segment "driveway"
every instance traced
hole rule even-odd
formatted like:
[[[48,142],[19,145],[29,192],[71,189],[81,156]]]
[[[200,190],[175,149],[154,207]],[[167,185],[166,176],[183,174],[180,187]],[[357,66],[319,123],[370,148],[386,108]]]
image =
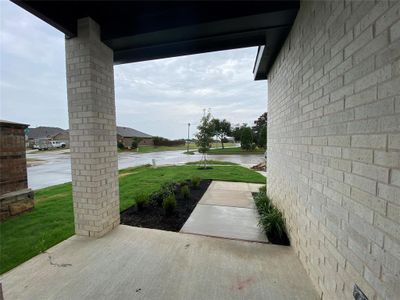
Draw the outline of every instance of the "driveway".
[[[70,154],[63,151],[55,151],[45,152],[27,153],[27,158],[43,160],[42,164],[33,166],[28,168],[28,186],[34,190],[71,181]],[[168,151],[148,153],[130,153],[125,152],[119,154],[118,165],[119,169],[147,164],[152,164],[152,160],[155,160],[156,165],[164,165],[183,164],[188,162],[201,160],[201,155],[197,153],[193,155],[189,155],[183,154],[182,150],[177,151]],[[263,161],[263,154],[259,155],[209,155],[208,158],[214,160],[221,160],[234,162],[246,166],[251,166]]]

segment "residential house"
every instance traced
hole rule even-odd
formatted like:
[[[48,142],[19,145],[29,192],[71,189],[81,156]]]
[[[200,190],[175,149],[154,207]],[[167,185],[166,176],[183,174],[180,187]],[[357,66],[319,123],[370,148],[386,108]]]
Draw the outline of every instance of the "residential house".
[[[126,148],[130,148],[134,140],[137,139],[138,141],[139,146],[149,145],[153,145],[153,136],[152,136],[148,134],[144,133],[132,128],[126,127],[117,126],[117,140],[118,142],[123,144]]]
[[[27,134],[28,139],[28,143],[27,147],[33,147],[33,146],[37,140],[41,139],[58,140],[65,142],[68,147],[69,143],[69,134],[68,130],[65,130],[61,128],[56,127],[52,127],[40,126],[36,128],[29,128]]]

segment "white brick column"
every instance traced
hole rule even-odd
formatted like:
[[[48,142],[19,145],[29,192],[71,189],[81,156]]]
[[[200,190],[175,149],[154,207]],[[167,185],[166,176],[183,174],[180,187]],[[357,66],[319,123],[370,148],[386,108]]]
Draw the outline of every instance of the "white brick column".
[[[70,137],[71,160],[75,229],[76,234],[81,235],[99,237],[103,235],[119,224],[119,199],[116,136],[116,124],[113,63],[113,51],[100,41],[100,27],[90,18],[78,19],[78,36],[66,40],[66,63]]]

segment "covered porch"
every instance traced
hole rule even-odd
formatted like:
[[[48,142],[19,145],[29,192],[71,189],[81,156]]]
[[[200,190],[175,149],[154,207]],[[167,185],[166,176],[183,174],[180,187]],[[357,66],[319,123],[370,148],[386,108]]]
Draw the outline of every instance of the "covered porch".
[[[91,239],[80,236],[74,236],[51,248],[2,276],[4,299],[222,299],[319,299],[311,281],[292,248],[289,247],[216,238],[148,229],[120,225],[100,239]]]
[[[242,1],[227,5],[222,2],[204,2],[166,5],[160,2],[143,3],[131,2],[102,2],[94,4],[88,1],[68,2],[13,1],[66,34],[66,64],[75,232],[77,234],[3,275],[2,282],[5,299],[238,299],[317,299],[318,295],[295,252],[288,247],[131,227],[120,225],[114,81],[113,66],[117,64],[184,55],[254,46],[268,45],[259,64],[270,67],[292,25],[299,6],[299,1],[262,3],[250,5]]]

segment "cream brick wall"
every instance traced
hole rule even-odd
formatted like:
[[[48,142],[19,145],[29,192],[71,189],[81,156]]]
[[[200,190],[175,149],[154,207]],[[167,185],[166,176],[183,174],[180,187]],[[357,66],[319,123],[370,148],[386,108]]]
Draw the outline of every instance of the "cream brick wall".
[[[274,203],[284,211],[290,234],[292,244],[317,288],[325,299],[352,299],[353,284],[358,284],[370,299],[400,299],[400,33],[400,1],[302,1],[300,10],[290,34],[284,45],[269,74],[268,153],[268,193]]]
[[[72,179],[75,226],[76,234],[97,237],[101,236],[119,224],[118,162],[116,140],[116,121],[113,64],[113,51],[100,41],[100,28],[94,21],[89,18],[78,20],[78,37],[66,40],[66,60],[70,139]]]

